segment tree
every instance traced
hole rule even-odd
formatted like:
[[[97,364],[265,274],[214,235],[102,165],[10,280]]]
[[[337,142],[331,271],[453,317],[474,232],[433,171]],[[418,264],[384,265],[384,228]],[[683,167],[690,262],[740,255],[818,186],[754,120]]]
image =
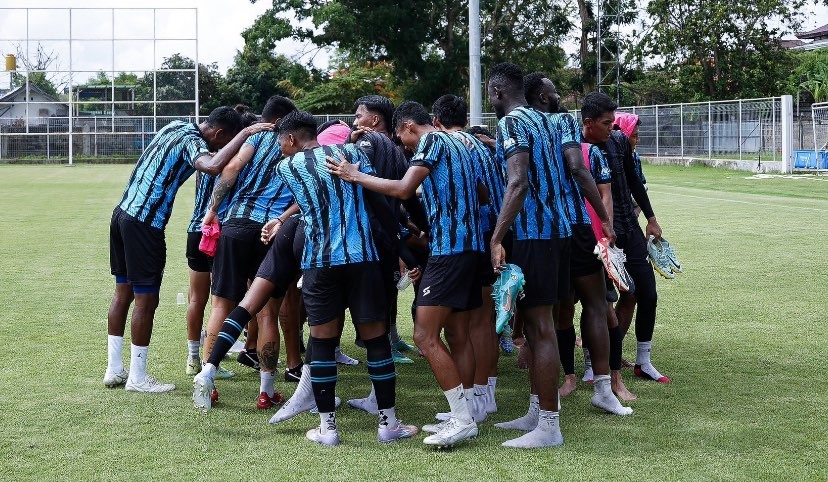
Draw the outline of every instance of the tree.
[[[195,100],[195,72],[180,71],[194,69],[194,60],[177,53],[164,58],[160,68],[155,73],[155,99],[161,101]],[[199,64],[199,76],[198,80],[200,113],[204,114],[209,113],[211,109],[220,105],[225,90],[224,81],[218,70],[217,63],[207,65]],[[156,114],[162,116],[193,116],[193,104],[187,103],[157,103],[156,108]],[[137,80],[136,98],[145,101],[153,101],[153,73],[149,72]],[[152,104],[137,104],[135,112],[145,115],[153,114]],[[127,79],[129,74],[124,74],[123,79]]]
[[[806,0],[765,0],[757,2],[736,2],[729,0],[650,0],[647,9],[650,19],[646,24],[648,30],[641,45],[641,54],[646,57],[664,59],[658,66],[667,71],[674,71],[688,100],[711,100],[772,95],[777,95],[784,85],[792,66],[790,53],[783,49],[777,41],[787,29],[796,29],[799,25]]]
[[[369,61],[390,62],[397,85],[402,86],[405,97],[429,104],[440,95],[449,92],[464,93],[468,84],[468,5],[466,1],[430,0],[417,0],[406,2],[378,2],[366,0],[273,0],[273,7],[260,17],[249,31],[249,35],[257,38],[257,44],[267,48],[274,46],[276,41],[289,37],[311,42],[319,47],[333,47],[342,52],[347,60],[345,67],[355,67]],[[503,59],[518,63],[530,70],[552,70],[564,66],[564,52],[558,45],[571,27],[560,0],[516,0],[511,2],[481,1],[482,61],[485,67]],[[297,19],[292,27],[278,15],[290,11]],[[314,28],[304,27],[310,21]]]
[[[28,78],[29,83],[35,85],[50,96],[57,98],[59,97],[58,86],[66,85],[66,79],[62,77],[62,74],[46,72],[51,69],[59,70],[53,66],[58,65],[58,57],[55,51],[47,51],[42,44],[38,43],[32,58],[27,56],[24,48],[19,44],[15,45],[17,53],[16,55],[17,59],[23,66],[28,75],[17,73],[12,73],[12,78],[11,83],[12,87],[18,87],[25,84]]]
[[[335,71],[329,76],[305,89],[297,88],[288,80],[280,82],[279,86],[286,89],[289,96],[295,99],[298,108],[316,113],[325,113],[336,114],[352,111],[354,101],[359,97],[372,94],[377,94],[385,96],[396,102],[403,100],[394,84],[391,64],[384,62],[369,63],[363,65],[343,68]]]
[[[800,91],[804,91],[808,92],[815,102],[823,102],[828,101],[828,49],[821,49],[812,51],[798,52],[794,55],[796,67],[793,70],[788,79],[786,92],[795,95]]]

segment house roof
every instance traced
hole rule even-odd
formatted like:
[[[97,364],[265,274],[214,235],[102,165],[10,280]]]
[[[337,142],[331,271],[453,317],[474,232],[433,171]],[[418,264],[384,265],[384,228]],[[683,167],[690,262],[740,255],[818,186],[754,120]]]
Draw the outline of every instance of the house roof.
[[[45,97],[49,100],[57,103],[66,104],[58,99],[49,94],[44,91],[34,83],[28,82],[29,92],[34,91]],[[10,102],[16,95],[25,90],[27,84],[24,84],[6,93],[0,97],[0,102]]]
[[[807,32],[801,32],[796,34],[796,37],[800,39],[815,39],[828,38],[828,23],[822,26]]]
[[[807,43],[799,39],[789,39],[787,40],[780,40],[780,47],[787,49],[792,49],[806,44]]]

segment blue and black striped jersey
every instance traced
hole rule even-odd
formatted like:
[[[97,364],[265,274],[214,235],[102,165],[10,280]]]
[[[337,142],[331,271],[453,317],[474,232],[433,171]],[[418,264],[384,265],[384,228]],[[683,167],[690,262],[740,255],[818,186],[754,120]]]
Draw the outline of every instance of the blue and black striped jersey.
[[[579,154],[582,152],[581,145],[582,136],[580,127],[578,123],[572,115],[568,113],[555,113],[550,115],[554,127],[557,129],[560,136],[562,159],[566,167],[566,183],[564,188],[567,198],[566,211],[570,224],[590,224],[590,219],[582,193],[578,184],[574,178],[569,168],[563,155],[568,149],[577,149]]]
[[[156,228],[163,229],[166,225],[171,214],[176,193],[182,184],[195,172],[194,163],[201,156],[209,152],[207,144],[203,138],[197,125],[182,121],[173,121],[158,132],[140,157],[128,182],[121,200],[118,206],[129,215]]]
[[[478,178],[474,159],[462,141],[445,132],[431,132],[421,137],[416,152],[409,162],[413,166],[420,166],[428,168],[430,172],[422,184],[422,201],[426,211],[431,229],[430,252],[431,256],[451,255],[469,251],[483,251],[483,240],[478,217],[479,206],[476,188]]]
[[[301,152],[280,162],[277,168],[278,175],[293,194],[300,208],[305,225],[305,245],[302,260],[302,269],[306,269],[358,263],[378,260],[378,254],[372,237],[370,217],[365,205],[365,195],[361,186],[344,181],[328,173],[326,165],[326,156],[336,157],[338,153],[351,163],[360,163],[360,171],[374,175],[373,169],[366,155],[353,144],[324,146]]]
[[[523,106],[515,109],[499,120],[497,136],[497,159],[505,166],[508,159],[518,153],[528,153],[530,157],[528,168],[528,190],[523,207],[516,217],[514,228],[516,240],[565,238],[571,236],[570,223],[567,214],[567,207],[571,193],[567,193],[566,180],[567,171],[562,153],[561,131],[555,127],[551,116],[528,107]]]
[[[480,207],[480,218],[481,232],[485,233],[493,230],[500,212],[505,192],[505,175],[502,164],[495,161],[495,156],[493,151],[476,137],[466,132],[457,132],[470,142],[473,147],[471,151],[472,156],[475,161],[475,167],[477,175],[488,191],[489,197],[489,203]]]
[[[206,213],[217,177],[201,172],[196,172],[196,179],[195,199],[193,213],[188,228],[188,232],[200,232],[203,218]],[[227,207],[227,198],[225,198],[217,210],[218,219],[222,219]]]
[[[605,157],[599,147],[590,143],[588,148],[590,172],[596,184],[606,184],[612,181],[611,171]]]
[[[260,223],[264,223],[275,218],[283,213],[293,202],[293,195],[281,179],[276,173],[276,167],[282,156],[277,133],[270,131],[263,131],[250,136],[245,143],[255,149],[254,155],[240,171],[232,194],[228,196],[227,209],[223,218],[223,222],[233,219],[247,219]]]
[[[633,150],[632,152],[633,160],[635,168],[635,171],[640,180],[641,180],[642,184],[646,184],[647,181],[643,172],[642,163],[641,159],[637,151]]]

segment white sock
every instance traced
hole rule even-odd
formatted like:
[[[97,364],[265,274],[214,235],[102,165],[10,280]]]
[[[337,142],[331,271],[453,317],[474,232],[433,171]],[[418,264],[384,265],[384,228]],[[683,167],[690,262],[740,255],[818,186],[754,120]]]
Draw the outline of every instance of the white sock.
[[[123,369],[122,351],[123,337],[121,336],[108,335],[108,361],[107,370],[114,373],[120,373]]]
[[[395,407],[384,409],[378,411],[378,423],[380,428],[396,428],[399,422],[396,416]]]
[[[264,370],[260,370],[260,392],[265,392],[268,396],[273,397],[274,393],[274,388],[275,372],[268,372]]]
[[[200,337],[199,342],[201,346],[204,346],[205,340],[207,335],[206,330],[202,330],[200,334]]]
[[[198,340],[192,341],[194,340],[187,340],[189,358],[193,359],[200,358],[199,352],[200,346],[200,341]]]
[[[487,411],[492,412],[496,412],[496,405],[495,394],[497,379],[497,377],[488,377],[487,392]]]
[[[450,407],[450,411],[454,417],[467,424],[472,421],[472,417],[469,411],[468,401],[467,401],[465,392],[461,383],[458,387],[444,391],[444,395],[446,396]]]
[[[329,412],[327,413],[319,412],[321,424],[320,425],[320,431],[323,435],[329,431],[337,431],[335,412]]]
[[[637,347],[636,364],[641,365],[650,364],[651,362],[650,355],[652,344],[651,340],[647,342],[638,342]]]
[[[207,363],[203,365],[201,372],[196,376],[202,378],[206,377],[212,380],[214,379],[217,370],[216,366],[210,363]]]
[[[547,430],[553,430],[557,427],[558,423],[558,412],[551,412],[547,410],[538,410],[538,429],[546,431]]]
[[[582,380],[586,382],[592,381],[594,377],[591,359],[588,348],[584,347],[583,349],[584,359],[584,374]]]
[[[594,387],[595,393],[591,400],[592,405],[609,413],[624,416],[632,414],[634,409],[622,406],[620,402],[613,393],[611,387],[611,377],[608,375],[596,375],[594,381]]]
[[[135,383],[143,383],[146,377],[146,369],[147,363],[148,347],[142,347],[132,344],[131,347],[130,379]]]

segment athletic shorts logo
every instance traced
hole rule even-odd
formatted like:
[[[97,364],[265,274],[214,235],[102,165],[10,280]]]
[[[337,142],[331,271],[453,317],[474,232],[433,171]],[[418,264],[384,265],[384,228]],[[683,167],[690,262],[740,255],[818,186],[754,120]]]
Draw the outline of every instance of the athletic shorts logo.
[[[426,296],[430,294],[430,286],[423,288],[422,295],[425,296]]]

